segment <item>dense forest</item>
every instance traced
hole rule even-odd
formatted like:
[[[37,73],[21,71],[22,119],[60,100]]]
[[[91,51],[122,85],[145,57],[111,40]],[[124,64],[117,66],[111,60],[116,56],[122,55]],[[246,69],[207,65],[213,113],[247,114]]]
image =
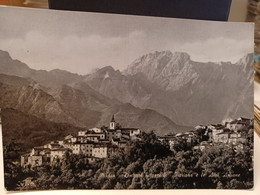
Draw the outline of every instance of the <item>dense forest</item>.
[[[216,144],[202,152],[199,150],[193,150],[191,145],[180,142],[176,145],[174,151],[170,150],[168,144],[159,141],[157,137],[153,132],[141,134],[142,141],[133,141],[124,149],[106,159],[101,159],[93,163],[89,163],[86,156],[67,153],[63,161],[57,161],[51,165],[47,165],[31,168],[21,168],[19,164],[14,163],[13,159],[17,158],[17,151],[20,151],[15,144],[11,143],[4,148],[5,170],[5,185],[8,190],[30,190],[63,189],[203,189],[248,189],[253,187],[252,151],[253,147],[253,131],[250,130],[247,136],[248,144],[244,146],[244,150],[236,150],[231,146],[223,144]]]

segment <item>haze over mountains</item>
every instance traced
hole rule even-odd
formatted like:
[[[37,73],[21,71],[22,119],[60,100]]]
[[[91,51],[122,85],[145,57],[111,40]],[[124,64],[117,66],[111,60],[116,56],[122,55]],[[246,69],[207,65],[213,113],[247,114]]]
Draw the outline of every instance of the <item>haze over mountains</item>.
[[[68,123],[75,126],[90,128],[96,126],[107,125],[114,113],[117,122],[126,127],[138,127],[145,131],[154,130],[160,135],[188,130],[192,126],[200,124],[218,123],[226,118],[253,117],[253,81],[252,54],[246,55],[235,64],[228,62],[212,63],[202,63],[192,61],[187,53],[178,52],[174,53],[167,51],[151,53],[140,57],[131,64],[122,72],[110,66],[99,69],[88,75],[80,75],[57,69],[50,71],[30,69],[28,65],[11,58],[8,52],[0,51],[0,107],[5,108],[12,108],[16,110],[16,114],[23,113],[29,116],[37,117],[39,120],[50,121],[57,123]]]

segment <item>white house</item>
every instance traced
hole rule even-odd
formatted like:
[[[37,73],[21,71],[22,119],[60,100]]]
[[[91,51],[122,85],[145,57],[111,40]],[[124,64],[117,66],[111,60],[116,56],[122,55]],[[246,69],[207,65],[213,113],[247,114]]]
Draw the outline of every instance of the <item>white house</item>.
[[[92,156],[98,158],[107,158],[108,154],[108,149],[106,145],[102,145],[98,144],[96,146],[95,144],[92,150]]]

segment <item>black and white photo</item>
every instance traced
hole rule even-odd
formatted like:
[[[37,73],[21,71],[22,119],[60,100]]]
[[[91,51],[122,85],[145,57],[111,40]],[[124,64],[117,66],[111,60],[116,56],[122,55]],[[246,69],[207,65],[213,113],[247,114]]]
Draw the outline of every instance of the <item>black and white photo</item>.
[[[253,52],[254,26],[250,23],[234,23],[126,15],[26,9],[0,7],[0,121],[2,126],[5,187],[9,191],[66,189],[253,189],[253,107],[254,103],[253,88]]]

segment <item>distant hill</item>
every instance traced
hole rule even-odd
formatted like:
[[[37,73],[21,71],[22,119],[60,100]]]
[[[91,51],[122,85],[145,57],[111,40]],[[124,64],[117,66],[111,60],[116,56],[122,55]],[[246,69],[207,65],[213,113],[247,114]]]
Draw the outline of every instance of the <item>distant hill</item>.
[[[7,108],[2,110],[3,132],[3,141],[4,145],[13,141],[20,144],[23,152],[25,152],[36,146],[40,146],[48,143],[51,141],[64,139],[63,138],[67,135],[71,134],[76,135],[79,130],[82,130],[82,128],[75,127],[69,124],[63,123],[56,123],[52,122],[42,119],[36,117],[22,112],[11,108]]]
[[[52,121],[57,122],[65,122],[76,125],[77,121],[69,112],[65,110],[59,102],[54,99],[51,95],[44,91],[42,86],[35,82],[30,79],[13,76],[8,75],[0,74],[0,106],[3,108],[13,108],[28,114],[36,116],[43,119]]]
[[[8,52],[0,50],[0,73],[28,78],[30,78],[39,83],[43,85],[51,88],[65,84],[68,84],[72,82],[79,81],[83,78],[83,76],[76,74],[71,73],[67,71],[57,69],[49,71],[43,70],[36,70],[32,69],[27,65],[21,61],[12,59]]]

